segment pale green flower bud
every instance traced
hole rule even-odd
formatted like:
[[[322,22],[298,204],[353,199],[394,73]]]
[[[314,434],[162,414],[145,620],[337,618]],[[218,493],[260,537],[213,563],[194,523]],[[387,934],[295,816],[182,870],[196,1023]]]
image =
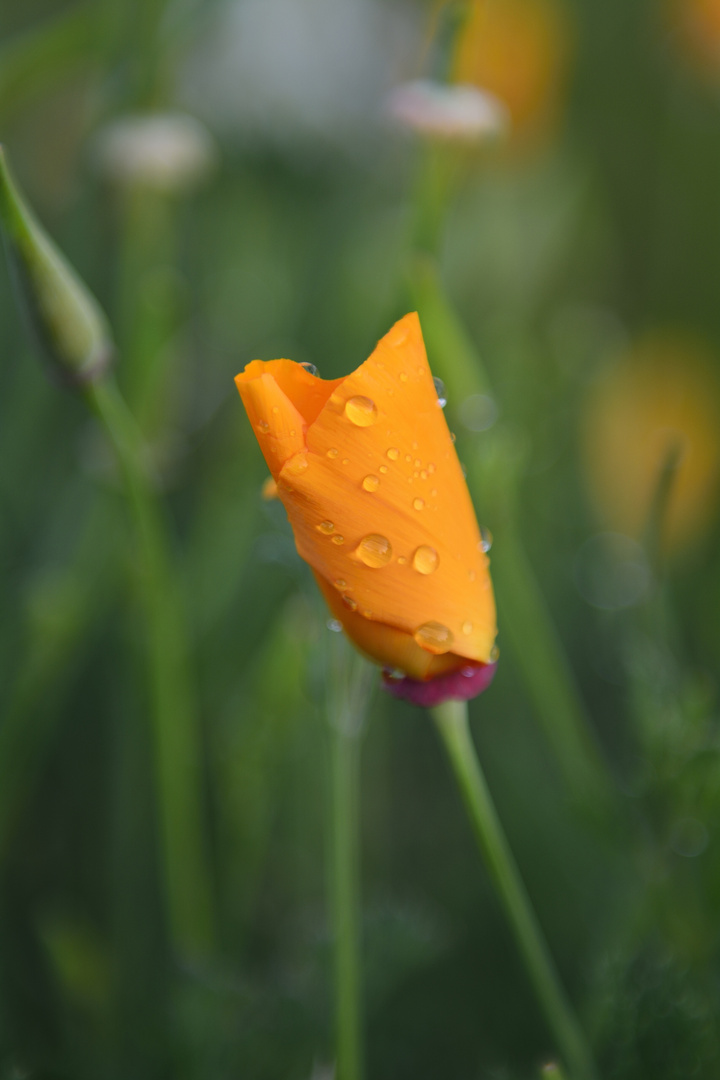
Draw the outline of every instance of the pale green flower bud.
[[[45,354],[64,381],[77,385],[98,380],[106,370],[112,358],[113,348],[107,321],[98,303],[39,224],[19,193],[9,173],[2,147],[0,147],[0,223],[10,264],[15,276],[21,301],[28,310],[32,327]]]

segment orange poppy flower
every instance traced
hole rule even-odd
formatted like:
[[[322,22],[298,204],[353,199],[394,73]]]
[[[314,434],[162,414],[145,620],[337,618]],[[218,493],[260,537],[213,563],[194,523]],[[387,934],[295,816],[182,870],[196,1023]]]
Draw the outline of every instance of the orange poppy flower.
[[[487,682],[494,667],[495,608],[488,563],[469,495],[433,382],[416,313],[402,318],[379,343],[369,359],[348,377],[327,381],[314,376],[301,365],[285,359],[251,362],[235,381],[292,526],[298,551],[312,568],[329,607],[355,645],[369,657],[418,681],[464,672],[469,686]]]

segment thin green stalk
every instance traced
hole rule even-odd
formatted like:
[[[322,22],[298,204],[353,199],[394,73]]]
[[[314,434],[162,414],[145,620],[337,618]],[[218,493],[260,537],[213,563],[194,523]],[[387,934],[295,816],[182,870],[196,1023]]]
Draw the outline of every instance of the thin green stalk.
[[[480,472],[483,504],[496,538],[492,554],[492,571],[497,595],[502,639],[510,641],[547,740],[553,748],[565,782],[577,803],[606,818],[614,813],[615,799],[612,781],[591,729],[584,706],[562,644],[514,524],[514,503],[518,485],[517,466],[491,454],[487,438],[468,459],[470,483],[474,485]],[[408,283],[423,324],[431,367],[444,381],[449,397],[448,411],[471,395],[491,393],[489,378],[475,346],[442,287],[434,259],[419,254],[409,262]],[[505,455],[512,458],[511,446]]]
[[[347,642],[341,639],[332,643],[331,670],[329,674],[328,721],[331,734],[331,834],[332,849],[330,886],[334,933],[336,1080],[361,1080],[364,1075],[360,900],[360,774],[361,748],[372,670],[366,662],[355,656],[350,657]]]
[[[448,702],[432,711],[489,873],[507,916],[540,1005],[558,1046],[575,1080],[594,1080],[598,1075],[582,1030],[561,984],[552,958],[537,920],[497,814],[469,730],[467,704],[463,702]]]
[[[210,876],[203,845],[200,740],[193,709],[188,676],[188,649],[184,634],[180,597],[170,561],[165,525],[148,472],[144,445],[133,418],[111,379],[107,379],[84,388],[85,399],[104,427],[116,453],[137,538],[141,592],[148,630],[147,647],[151,689],[155,760],[166,899],[172,937],[180,958],[193,961],[209,954],[213,940]]]

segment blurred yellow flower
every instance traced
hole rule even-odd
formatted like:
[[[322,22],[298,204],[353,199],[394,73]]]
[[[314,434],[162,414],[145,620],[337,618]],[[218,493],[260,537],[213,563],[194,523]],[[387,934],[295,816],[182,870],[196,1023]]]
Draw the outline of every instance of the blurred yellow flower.
[[[492,93],[509,108],[512,131],[522,136],[547,130],[557,118],[563,94],[570,50],[571,32],[566,11],[554,0],[471,0],[467,20],[458,42],[453,73],[453,81],[472,84]]]
[[[670,490],[662,532],[664,550],[677,549],[703,533],[712,522],[720,477],[720,394],[708,352],[695,338],[657,333],[640,340],[594,384],[587,403],[583,433],[584,454],[591,491],[605,524],[629,536],[640,537],[645,529],[661,472],[675,449],[680,457]]]
[[[245,408],[290,519],[299,553],[311,566],[330,609],[358,648],[376,661],[422,681],[475,664],[492,664],[496,629],[494,600],[483,541],[428,365],[418,317],[411,313],[396,323],[364,364],[345,378],[326,382],[292,361],[251,362],[236,380]]]
[[[682,52],[690,67],[703,77],[716,84],[720,81],[720,0],[670,0],[668,8],[671,31],[671,39]]]

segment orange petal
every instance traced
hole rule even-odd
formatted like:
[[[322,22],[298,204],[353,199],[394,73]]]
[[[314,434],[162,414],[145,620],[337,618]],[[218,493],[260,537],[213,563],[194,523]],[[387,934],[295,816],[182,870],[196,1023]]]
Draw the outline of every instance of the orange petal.
[[[358,613],[364,624],[353,636],[363,650],[395,666],[403,666],[368,645],[368,632],[375,642],[387,638],[387,628],[401,632],[403,649],[413,637],[421,653],[442,668],[444,655],[489,662],[496,634],[495,609],[487,561],[467,488],[433,383],[416,313],[402,318],[378,344],[370,358],[347,378],[324,384],[311,397],[305,381],[314,377],[287,361],[250,365],[237,383],[257,432],[260,415],[269,427],[257,434],[292,525],[299,553]],[[310,417],[324,394],[326,400],[302,432],[294,417]],[[265,384],[276,372],[284,380],[272,393]]]

